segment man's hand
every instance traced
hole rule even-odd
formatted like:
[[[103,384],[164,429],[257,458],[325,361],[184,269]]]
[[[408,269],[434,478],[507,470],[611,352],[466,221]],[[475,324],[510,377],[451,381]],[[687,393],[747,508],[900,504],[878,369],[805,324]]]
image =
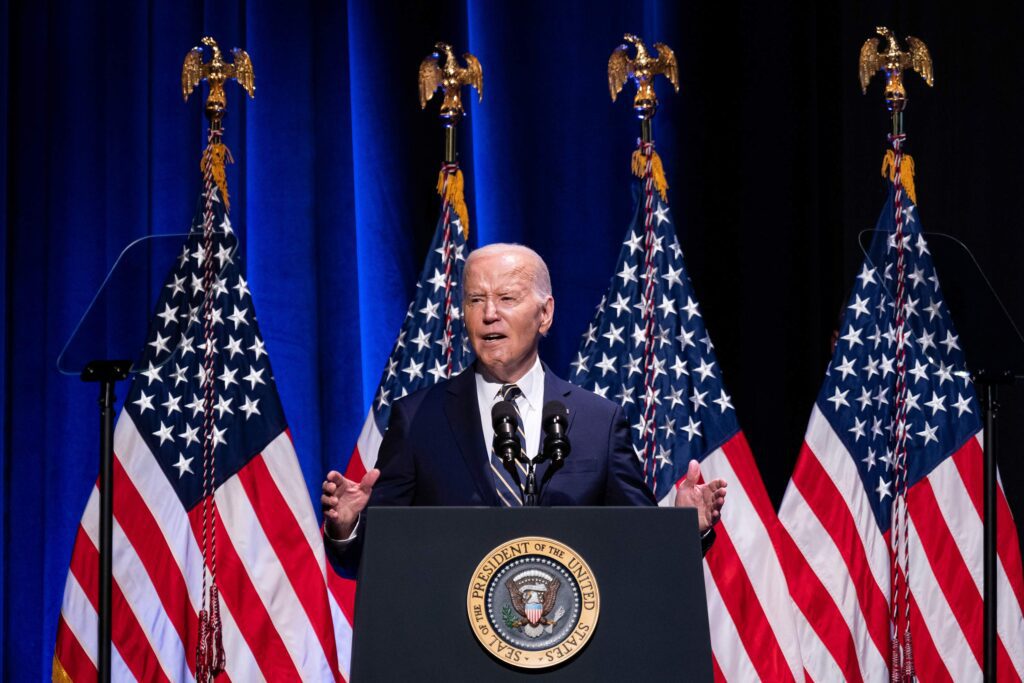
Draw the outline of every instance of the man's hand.
[[[702,534],[719,521],[726,494],[726,482],[720,478],[704,484],[699,483],[701,476],[699,464],[696,460],[690,460],[686,477],[677,487],[675,502],[675,507],[695,507],[698,513],[699,529]]]
[[[338,540],[345,540],[351,535],[360,514],[367,504],[371,491],[379,476],[379,470],[375,468],[368,471],[359,483],[349,480],[336,471],[330,471],[322,485],[321,505],[324,515],[325,529],[329,537]]]

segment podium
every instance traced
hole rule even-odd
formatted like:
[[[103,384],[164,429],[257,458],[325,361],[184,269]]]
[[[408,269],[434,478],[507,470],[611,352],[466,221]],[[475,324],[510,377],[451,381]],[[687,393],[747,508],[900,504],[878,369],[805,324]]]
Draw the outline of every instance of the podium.
[[[535,679],[547,681],[712,680],[711,648],[696,511],[692,509],[591,507],[505,508],[369,508],[357,591],[351,675],[352,682],[408,680],[441,681],[495,681]]]

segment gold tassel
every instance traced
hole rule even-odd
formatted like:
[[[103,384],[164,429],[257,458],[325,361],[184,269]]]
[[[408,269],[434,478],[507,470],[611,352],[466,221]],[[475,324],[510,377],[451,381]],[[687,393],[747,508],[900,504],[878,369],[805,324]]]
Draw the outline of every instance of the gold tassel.
[[[215,143],[207,146],[202,156],[201,163],[201,171],[205,174],[208,163],[212,163],[212,175],[224,202],[226,211],[230,210],[230,204],[227,185],[226,172],[226,163],[235,163],[230,151],[224,143]]]
[[[667,194],[668,184],[660,157],[656,151],[652,151],[652,173],[654,185],[663,201],[667,204]],[[638,149],[633,152],[632,159],[632,172],[638,178],[643,179],[646,169],[646,156]]]
[[[53,683],[73,683],[72,679],[63,667],[55,654],[52,665],[51,679]]]
[[[913,158],[908,154],[904,154],[902,159],[901,170],[901,182],[910,200],[916,205],[917,203],[914,180],[914,172],[915,168]],[[882,166],[881,173],[883,177],[888,178],[890,182],[895,182],[895,152],[891,149],[886,151]]]
[[[443,201],[451,204],[459,218],[462,228],[464,239],[468,239],[469,225],[468,209],[464,197],[464,178],[461,170],[457,170],[449,183],[445,185],[446,174],[443,169],[439,174],[436,191]]]

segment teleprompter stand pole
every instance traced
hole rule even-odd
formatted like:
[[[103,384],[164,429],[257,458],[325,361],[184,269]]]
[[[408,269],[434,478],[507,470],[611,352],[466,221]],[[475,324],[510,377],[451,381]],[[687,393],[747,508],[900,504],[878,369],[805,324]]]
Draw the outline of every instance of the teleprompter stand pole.
[[[131,361],[104,361],[91,361],[81,373],[81,379],[86,382],[100,382],[99,406],[100,410],[100,484],[99,557],[99,587],[98,656],[97,665],[99,682],[104,683],[111,681],[111,615],[113,491],[112,473],[113,457],[114,386],[116,382],[128,378]]]
[[[995,428],[995,420],[998,410],[998,386],[1010,386],[1024,378],[1024,374],[1011,371],[990,371],[982,370],[975,374],[974,381],[979,390],[984,418],[983,504],[984,524],[983,549],[983,565],[984,637],[983,643],[984,681],[997,681],[996,657],[997,653],[997,527],[997,466]]]

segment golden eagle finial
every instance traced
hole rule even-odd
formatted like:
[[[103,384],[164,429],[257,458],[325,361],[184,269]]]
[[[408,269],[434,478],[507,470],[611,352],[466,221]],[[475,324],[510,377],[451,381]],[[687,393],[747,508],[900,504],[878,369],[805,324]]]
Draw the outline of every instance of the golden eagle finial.
[[[182,70],[182,92],[185,102],[201,80],[206,79],[210,85],[210,89],[205,106],[206,113],[210,120],[219,122],[224,115],[226,100],[223,85],[227,79],[234,78],[247,92],[252,99],[255,91],[253,70],[251,60],[246,52],[238,48],[232,50],[234,60],[232,64],[224,61],[219,47],[212,37],[202,37],[201,44],[209,47],[212,54],[211,60],[204,64],[202,60],[203,50],[201,46],[194,47],[186,55]]]
[[[664,43],[654,43],[657,56],[651,57],[640,38],[632,34],[625,34],[624,40],[636,47],[636,57],[630,58],[627,54],[627,45],[623,44],[617,47],[610,56],[608,64],[608,83],[613,103],[628,78],[633,78],[637,86],[637,93],[634,99],[633,107],[639,119],[648,120],[653,116],[657,108],[657,99],[653,86],[654,77],[660,74],[667,77],[677,93],[679,89],[678,68],[674,52]]]
[[[859,79],[864,94],[874,73],[880,70],[885,72],[886,82],[884,94],[889,110],[895,113],[902,112],[905,107],[907,97],[902,78],[903,71],[910,68],[918,72],[929,86],[933,86],[934,78],[932,59],[924,42],[912,36],[907,36],[906,41],[909,48],[908,52],[901,51],[895,35],[887,27],[876,27],[877,34],[888,41],[884,51],[879,50],[880,39],[876,37],[869,38],[861,47],[859,62]]]
[[[439,42],[435,46],[435,52],[427,56],[421,63],[419,69],[419,91],[421,108],[425,108],[427,103],[439,88],[443,89],[444,97],[439,114],[447,127],[456,126],[463,114],[463,107],[460,92],[463,86],[471,85],[478,91],[479,101],[482,101],[483,93],[482,67],[476,57],[469,53],[464,53],[465,68],[459,65],[453,49],[449,44]],[[442,52],[444,56],[444,66],[439,64]]]

